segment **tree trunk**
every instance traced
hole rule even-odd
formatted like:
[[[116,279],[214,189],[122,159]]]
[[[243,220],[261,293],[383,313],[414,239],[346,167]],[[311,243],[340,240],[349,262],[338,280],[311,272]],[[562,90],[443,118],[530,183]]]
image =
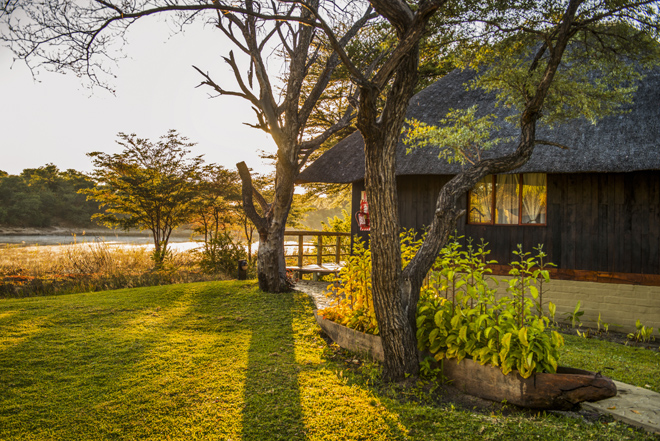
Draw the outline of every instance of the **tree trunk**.
[[[365,185],[369,203],[371,224],[370,243],[372,254],[372,287],[374,308],[382,340],[385,359],[383,376],[385,381],[400,381],[409,376],[417,376],[419,368],[414,316],[412,322],[402,300],[400,287],[401,265],[401,256],[399,236],[398,205],[395,174],[396,148],[404,121],[409,99],[412,95],[416,79],[417,61],[417,49],[415,48],[397,71],[395,80],[388,95],[387,105],[380,118],[377,113],[377,91],[365,89],[361,90],[358,125],[365,142]]]
[[[283,248],[284,236],[283,237],[284,228],[279,231],[271,231],[265,237],[260,234],[257,262],[257,274],[259,287],[262,291],[269,292],[285,292],[291,290],[286,278],[286,266],[284,258]]]
[[[279,159],[276,167],[275,194],[272,204],[267,204],[261,195],[254,189],[247,166],[242,162],[237,165],[242,181],[244,207],[246,214],[256,226],[259,236],[259,247],[257,253],[257,274],[259,287],[262,291],[275,293],[291,291],[292,286],[286,277],[286,264],[284,256],[284,235],[286,223],[293,197],[295,179],[297,175],[296,169],[291,164]],[[263,216],[257,213],[253,203],[253,196],[260,204],[263,212]]]

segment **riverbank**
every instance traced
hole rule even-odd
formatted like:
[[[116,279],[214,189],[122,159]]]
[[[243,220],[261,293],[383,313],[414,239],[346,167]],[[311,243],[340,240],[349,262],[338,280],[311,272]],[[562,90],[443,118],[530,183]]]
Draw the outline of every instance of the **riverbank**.
[[[148,231],[126,231],[111,229],[96,225],[89,228],[73,226],[69,227],[58,226],[38,228],[26,227],[13,227],[0,225],[0,236],[93,236],[135,236],[137,237],[150,235]],[[180,237],[190,237],[192,234],[192,230],[186,229],[181,229],[173,231],[173,236]]]
[[[60,245],[89,242],[99,242],[133,244],[148,244],[153,242],[153,238],[149,231],[132,231],[128,232],[98,227],[87,229],[77,227],[21,228],[0,227],[0,245],[20,246],[45,245]],[[191,241],[192,231],[187,229],[175,231],[170,239],[170,243]]]
[[[75,243],[54,245],[38,244],[0,245],[0,297],[23,297],[114,289],[127,287],[150,286],[199,281],[221,280],[230,276],[221,272],[210,273],[200,267],[200,254],[192,250],[200,244],[193,242],[169,243],[170,254],[163,267],[155,268],[152,257],[153,245],[146,242],[138,243],[138,237],[123,237],[121,241],[98,241],[93,240],[79,240]],[[63,236],[28,236],[35,238],[54,237],[59,239]]]

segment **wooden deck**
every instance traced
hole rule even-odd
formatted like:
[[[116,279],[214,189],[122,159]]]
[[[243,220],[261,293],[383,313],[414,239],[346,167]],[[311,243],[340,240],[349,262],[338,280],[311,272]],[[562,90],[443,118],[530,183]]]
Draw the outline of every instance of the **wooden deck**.
[[[343,265],[334,263],[327,263],[320,265],[312,264],[301,267],[295,266],[287,266],[287,270],[288,270],[300,273],[314,273],[326,275],[330,274],[334,274],[338,273],[341,269]]]
[[[347,238],[350,242],[350,233],[311,231],[286,231],[285,236],[294,236],[298,238],[294,243],[285,244],[285,251],[287,262],[287,270],[292,271],[300,277],[304,274],[312,274],[314,280],[323,275],[337,274],[344,265],[342,258],[348,256],[349,253],[342,252],[342,248],[347,248]],[[316,244],[309,242],[305,242],[305,238],[312,238],[316,238]],[[306,254],[305,249],[315,248],[315,252]],[[292,248],[296,251],[291,253],[286,251]],[[324,251],[330,247],[330,253]],[[293,259],[294,263],[290,263]]]

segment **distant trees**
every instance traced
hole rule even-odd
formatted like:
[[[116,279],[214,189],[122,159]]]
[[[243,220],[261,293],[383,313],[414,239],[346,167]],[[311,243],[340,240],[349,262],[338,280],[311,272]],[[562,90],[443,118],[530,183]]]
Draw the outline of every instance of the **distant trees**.
[[[112,155],[100,152],[89,153],[96,168],[92,175],[98,185],[82,191],[90,199],[99,202],[103,212],[95,214],[94,218],[103,224],[114,228],[148,230],[152,233],[154,244],[153,258],[157,267],[162,265],[168,252],[168,243],[173,230],[177,227],[190,221],[201,175],[201,166],[203,162],[201,156],[190,156],[190,149],[195,143],[188,143],[186,138],[171,130],[156,143],[131,135],[120,133],[117,143],[125,149],[120,153]]]
[[[83,195],[78,194],[78,190],[92,188],[94,183],[89,177],[75,170],[60,171],[53,163],[38,168],[26,169],[19,175],[10,175],[0,170],[0,225],[15,227],[30,227],[35,228],[57,226],[74,226],[87,227],[92,225],[91,216],[99,211],[94,203],[86,201]]]

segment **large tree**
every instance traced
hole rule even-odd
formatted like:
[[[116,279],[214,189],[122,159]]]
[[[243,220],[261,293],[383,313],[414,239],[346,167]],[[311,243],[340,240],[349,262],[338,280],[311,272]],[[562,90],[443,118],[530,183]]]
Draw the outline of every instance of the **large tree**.
[[[360,101],[357,122],[365,143],[365,185],[370,202],[374,305],[384,346],[386,379],[396,380],[418,373],[416,342],[416,308],[422,281],[464,210],[457,206],[457,200],[486,175],[514,170],[528,161],[537,143],[536,130],[538,121],[548,115],[566,115],[588,112],[594,117],[614,108],[586,98],[594,91],[605,97],[613,86],[616,90],[609,98],[621,97],[625,89],[617,82],[636,79],[630,67],[639,59],[645,60],[645,51],[653,47],[647,35],[657,36],[658,27],[657,2],[595,2],[579,0],[544,2],[484,2],[447,19],[446,24],[458,23],[467,28],[474,26],[473,42],[478,43],[471,65],[485,69],[477,84],[498,92],[505,104],[516,106],[518,110],[516,121],[521,132],[514,152],[499,157],[476,161],[449,181],[438,195],[435,216],[422,247],[411,262],[402,271],[400,249],[396,239],[399,231],[394,161],[396,145],[403,126],[407,104],[413,92],[417,68],[418,41],[426,22],[437,8],[450,6],[446,1],[425,1],[412,9],[408,3],[372,0],[375,9],[397,29],[398,44],[381,69],[368,77],[354,67],[346,55],[342,55],[360,89]],[[388,81],[392,81],[385,103],[380,107],[376,97]],[[608,77],[607,69],[613,66],[625,73]],[[570,43],[570,62],[561,68]],[[482,60],[490,61],[488,66],[479,65]],[[601,87],[588,88],[594,82]]]

